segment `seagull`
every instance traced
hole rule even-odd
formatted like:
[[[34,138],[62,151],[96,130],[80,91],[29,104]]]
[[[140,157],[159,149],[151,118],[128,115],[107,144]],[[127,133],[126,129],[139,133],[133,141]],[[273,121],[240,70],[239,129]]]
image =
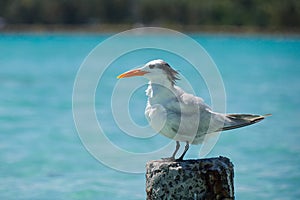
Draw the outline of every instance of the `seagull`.
[[[195,145],[203,143],[206,134],[239,128],[256,123],[262,120],[271,114],[263,115],[241,114],[226,114],[214,112],[207,104],[205,104],[203,99],[192,94],[187,93],[182,89],[176,85],[176,81],[180,79],[178,71],[174,70],[168,63],[160,59],[151,61],[139,68],[128,71],[118,76],[118,79],[138,76],[142,76],[149,80],[148,87],[145,92],[148,97],[147,104],[145,110],[145,115],[152,128],[157,132],[167,137],[176,141],[176,147],[174,152],[170,158],[164,158],[170,160],[183,160],[183,159],[191,144]],[[180,147],[180,142],[185,142],[186,144],[182,155],[177,159],[175,157]]]

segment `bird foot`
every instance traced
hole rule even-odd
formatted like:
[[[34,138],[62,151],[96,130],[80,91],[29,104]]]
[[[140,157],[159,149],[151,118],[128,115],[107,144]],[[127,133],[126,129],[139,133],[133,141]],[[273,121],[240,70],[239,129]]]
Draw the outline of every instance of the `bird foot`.
[[[183,161],[183,157],[182,159],[181,157],[176,159],[173,157],[169,157],[167,158],[160,158],[164,161],[171,162],[176,162]]]
[[[183,157],[179,157],[181,158],[175,159],[175,161],[183,161]]]
[[[173,157],[169,157],[165,158],[160,158],[164,161],[169,161],[170,162],[175,161],[177,160]]]

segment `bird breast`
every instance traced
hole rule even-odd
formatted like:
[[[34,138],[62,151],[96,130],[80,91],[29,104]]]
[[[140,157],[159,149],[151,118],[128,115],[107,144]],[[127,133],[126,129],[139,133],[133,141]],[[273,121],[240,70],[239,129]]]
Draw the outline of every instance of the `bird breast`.
[[[151,126],[156,132],[160,132],[163,128],[166,123],[167,117],[167,113],[165,109],[162,105],[156,104],[152,106],[151,106],[149,102],[148,101],[145,111],[145,115],[148,121]]]

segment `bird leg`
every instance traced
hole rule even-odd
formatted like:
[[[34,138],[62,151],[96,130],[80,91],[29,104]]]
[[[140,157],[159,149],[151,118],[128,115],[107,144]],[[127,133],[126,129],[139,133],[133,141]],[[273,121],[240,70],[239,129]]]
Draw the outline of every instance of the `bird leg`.
[[[167,158],[163,158],[163,160],[167,160],[174,161],[176,160],[175,157],[180,147],[180,145],[179,141],[176,141],[176,147],[174,152],[171,157]]]
[[[176,147],[174,152],[171,157],[172,158],[175,160],[175,157],[180,147],[180,145],[179,141],[176,141]]]
[[[181,156],[177,159],[175,160],[180,161],[182,161],[184,156],[185,156],[185,155],[189,148],[189,144],[187,141],[185,147],[184,151]]]

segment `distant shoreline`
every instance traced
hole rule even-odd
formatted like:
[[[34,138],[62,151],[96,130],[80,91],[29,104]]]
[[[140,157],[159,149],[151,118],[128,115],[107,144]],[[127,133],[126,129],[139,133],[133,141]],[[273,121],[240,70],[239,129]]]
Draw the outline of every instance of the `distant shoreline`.
[[[101,24],[91,25],[87,24],[81,25],[60,25],[30,24],[16,24],[12,25],[10,24],[8,25],[3,25],[0,29],[0,33],[92,33],[105,33],[107,34],[112,33],[116,33],[124,31],[135,28],[150,27],[160,27],[167,28],[178,31],[186,33],[221,34],[230,34],[263,35],[289,35],[300,36],[300,29],[298,28],[291,29],[269,28],[263,28],[251,26],[240,26],[242,27],[234,26],[198,26],[166,25],[151,25],[147,26],[126,24]]]

